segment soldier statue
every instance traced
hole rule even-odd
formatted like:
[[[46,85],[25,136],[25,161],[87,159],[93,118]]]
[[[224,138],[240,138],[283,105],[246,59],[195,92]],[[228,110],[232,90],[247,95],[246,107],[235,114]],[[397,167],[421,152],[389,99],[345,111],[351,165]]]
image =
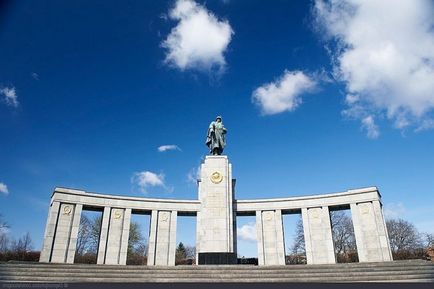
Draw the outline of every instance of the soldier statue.
[[[206,143],[206,144],[209,148],[210,152],[210,154],[215,155],[221,155],[223,152],[224,148],[226,144],[225,136],[227,131],[223,124],[221,116],[218,116],[215,121],[212,121],[209,126],[207,134]]]

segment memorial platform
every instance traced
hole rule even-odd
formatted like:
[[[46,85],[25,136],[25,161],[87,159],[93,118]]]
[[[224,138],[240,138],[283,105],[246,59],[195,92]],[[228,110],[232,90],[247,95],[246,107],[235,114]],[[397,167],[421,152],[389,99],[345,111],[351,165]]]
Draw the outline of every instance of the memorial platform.
[[[200,283],[211,282],[249,282],[253,283],[290,282],[411,282],[434,282],[434,263],[421,260],[413,260],[409,261],[401,261],[366,263],[355,263],[320,265],[255,266],[251,265],[231,265],[171,266],[103,265],[89,264],[62,264],[34,262],[0,262],[0,282],[138,282],[147,283],[155,282],[162,283],[173,282],[177,283],[184,282]]]

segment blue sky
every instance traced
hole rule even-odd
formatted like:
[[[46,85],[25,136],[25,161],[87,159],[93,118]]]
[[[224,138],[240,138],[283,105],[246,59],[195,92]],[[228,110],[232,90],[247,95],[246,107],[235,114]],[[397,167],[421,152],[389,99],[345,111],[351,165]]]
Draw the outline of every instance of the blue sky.
[[[434,85],[434,11],[432,1],[372,1],[344,0],[322,1],[252,1],[25,1],[5,2],[0,8],[0,212],[11,226],[9,233],[16,238],[30,231],[36,249],[41,248],[50,197],[55,185],[109,194],[187,199],[197,199],[195,172],[208,151],[204,143],[208,124],[219,114],[228,130],[226,153],[233,165],[237,199],[283,197],[327,193],[368,186],[378,185],[388,217],[401,217],[412,222],[422,231],[434,233],[434,135],[433,131]],[[191,242],[191,220],[177,233],[180,239]],[[252,223],[243,219],[239,226]]]

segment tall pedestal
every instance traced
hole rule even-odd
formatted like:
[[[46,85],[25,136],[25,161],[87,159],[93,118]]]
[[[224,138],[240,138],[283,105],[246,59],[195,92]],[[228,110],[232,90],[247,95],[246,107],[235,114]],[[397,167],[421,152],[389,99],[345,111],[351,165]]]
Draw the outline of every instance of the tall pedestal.
[[[258,246],[258,265],[285,265],[285,250],[283,228],[283,222],[281,210],[268,210],[264,211],[256,211],[256,222]]]
[[[351,207],[352,217],[358,254],[359,262],[377,262],[392,261],[393,259],[387,229],[383,215],[380,202],[378,200],[369,202],[354,203],[350,205]]]
[[[199,199],[201,202],[201,208],[197,215],[197,255],[198,264],[235,264],[237,260],[236,249],[236,219],[233,208],[235,180],[232,179],[232,168],[228,160],[227,156],[207,156],[201,167],[199,185]]]
[[[302,215],[306,252],[307,264],[332,264],[336,263],[333,241],[331,224],[329,210],[327,206],[322,207],[306,208],[302,208]]]

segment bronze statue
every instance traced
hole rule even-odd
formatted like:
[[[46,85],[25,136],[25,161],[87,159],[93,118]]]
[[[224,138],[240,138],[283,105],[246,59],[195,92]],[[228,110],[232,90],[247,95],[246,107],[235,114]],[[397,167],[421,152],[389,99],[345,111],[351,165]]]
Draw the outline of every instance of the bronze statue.
[[[218,116],[215,121],[212,121],[209,126],[207,134],[206,143],[210,150],[210,154],[215,155],[221,155],[223,152],[224,148],[226,144],[225,135],[227,131],[223,124],[221,116]]]

